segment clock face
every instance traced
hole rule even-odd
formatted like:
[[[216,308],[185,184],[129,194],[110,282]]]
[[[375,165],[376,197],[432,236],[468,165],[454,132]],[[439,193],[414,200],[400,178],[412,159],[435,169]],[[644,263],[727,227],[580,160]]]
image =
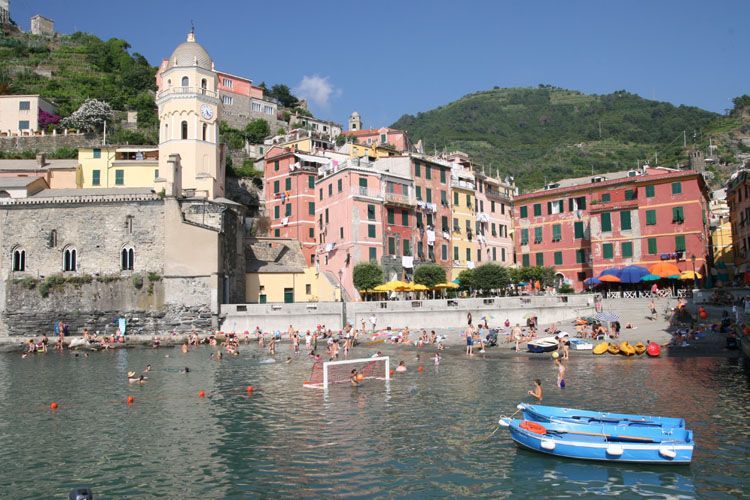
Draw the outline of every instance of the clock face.
[[[211,107],[205,104],[204,103],[201,107],[201,113],[204,119],[211,119],[213,116],[213,111]]]

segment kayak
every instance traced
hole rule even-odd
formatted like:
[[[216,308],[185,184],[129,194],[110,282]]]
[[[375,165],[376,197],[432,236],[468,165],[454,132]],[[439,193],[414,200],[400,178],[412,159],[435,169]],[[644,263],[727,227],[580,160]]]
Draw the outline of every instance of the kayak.
[[[609,350],[608,349],[609,344],[606,342],[601,342],[594,347],[592,352],[596,355],[600,355],[605,353]]]
[[[521,403],[516,408],[522,411],[525,419],[541,422],[555,421],[556,422],[586,424],[586,425],[597,424],[626,425],[627,426],[642,427],[685,428],[685,420],[680,418],[633,414],[604,412],[561,407]]]
[[[568,340],[570,348],[574,350],[592,350],[594,347],[593,343],[583,339],[577,338],[572,338]]]
[[[638,342],[634,347],[635,351],[635,354],[640,355],[641,355],[646,351],[646,347],[642,342]]]
[[[619,354],[619,348],[617,345],[613,344],[610,343],[607,349],[609,353],[615,355],[615,354]]]
[[[624,341],[619,344],[619,348],[620,354],[627,356],[632,356],[635,354],[635,350],[633,346],[631,346],[628,342]]]
[[[660,356],[661,348],[656,342],[651,342],[646,349],[646,352],[649,357],[658,357]]]

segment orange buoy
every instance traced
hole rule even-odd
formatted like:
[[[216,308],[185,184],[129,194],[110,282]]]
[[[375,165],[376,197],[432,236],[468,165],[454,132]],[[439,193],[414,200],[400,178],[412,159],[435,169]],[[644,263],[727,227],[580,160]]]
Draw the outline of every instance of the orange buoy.
[[[417,369],[417,370],[419,373],[423,372],[424,368],[422,365],[419,365]]]
[[[391,369],[390,372],[390,376],[393,376],[395,374],[395,370],[393,369]]]
[[[545,427],[538,423],[530,421],[525,420],[518,426],[521,428],[537,434],[543,435],[546,434],[547,430]]]
[[[356,375],[356,380],[361,382],[362,381],[365,379],[364,375],[360,373]]]
[[[134,403],[134,397],[132,396],[128,396],[127,399],[127,404],[130,405]]]
[[[253,386],[247,386],[246,391],[246,392],[251,393],[252,393],[254,389]]]
[[[199,398],[204,398],[205,396],[205,391],[201,390],[198,394]]]
[[[58,405],[59,406],[57,402],[52,402],[49,407],[50,409],[54,410],[58,409]]]

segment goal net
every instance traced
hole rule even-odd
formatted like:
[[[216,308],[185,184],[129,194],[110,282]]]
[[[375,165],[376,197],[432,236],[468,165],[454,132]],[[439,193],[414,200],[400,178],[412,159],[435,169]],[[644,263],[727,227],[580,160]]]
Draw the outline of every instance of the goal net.
[[[308,380],[304,382],[305,387],[316,388],[326,388],[332,384],[349,383],[352,375],[352,370],[356,370],[358,374],[363,376],[362,380],[367,379],[375,379],[386,380],[390,379],[390,370],[389,357],[386,356],[382,357],[377,357],[356,359],[327,362],[317,362],[313,364],[311,374]]]

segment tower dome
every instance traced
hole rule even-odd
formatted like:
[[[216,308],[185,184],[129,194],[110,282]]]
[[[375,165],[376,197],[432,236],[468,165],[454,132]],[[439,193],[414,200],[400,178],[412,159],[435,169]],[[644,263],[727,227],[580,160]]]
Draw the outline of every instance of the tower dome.
[[[213,61],[203,46],[196,42],[194,32],[189,32],[186,42],[179,44],[170,57],[169,61],[168,68],[191,66],[197,66],[204,69],[213,70]]]

